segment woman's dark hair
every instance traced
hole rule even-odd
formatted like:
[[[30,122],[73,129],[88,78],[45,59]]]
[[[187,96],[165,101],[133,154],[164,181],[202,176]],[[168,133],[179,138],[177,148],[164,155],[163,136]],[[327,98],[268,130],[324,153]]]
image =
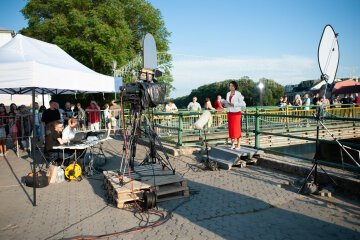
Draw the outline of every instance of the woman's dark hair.
[[[234,87],[236,91],[238,89],[238,85],[236,81],[232,81],[228,84],[230,85],[231,83]]]
[[[43,104],[39,109],[40,112],[42,112],[46,110],[46,108]]]
[[[205,101],[207,102],[210,101],[210,98],[206,97]]]
[[[13,107],[14,105],[16,109],[17,107],[15,103],[11,103],[10,106],[10,111],[14,110],[13,109]]]
[[[0,105],[0,108],[3,108],[4,110],[4,114],[8,115],[7,114],[6,107],[4,105]]]

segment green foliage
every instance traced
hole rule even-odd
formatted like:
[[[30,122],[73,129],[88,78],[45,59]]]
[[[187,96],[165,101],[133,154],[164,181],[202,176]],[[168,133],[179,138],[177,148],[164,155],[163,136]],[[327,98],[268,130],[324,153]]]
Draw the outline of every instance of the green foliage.
[[[220,95],[224,98],[226,98],[226,94],[230,91],[228,86],[231,81],[236,81],[238,84],[238,91],[240,91],[244,97],[247,104],[247,106],[256,106],[260,105],[259,98],[260,91],[257,87],[257,83],[250,79],[250,78],[246,76],[239,79],[231,79],[201,86],[198,88],[193,90],[189,95],[181,97],[174,99],[174,103],[180,108],[187,108],[188,103],[192,101],[193,96],[197,96],[199,103],[203,106],[205,102],[205,98],[208,96],[213,104],[216,100],[217,96]],[[265,86],[263,92],[263,96],[264,106],[272,106],[276,105],[279,99],[284,93],[284,87],[273,80],[263,78],[259,80],[262,81]]]
[[[169,48],[169,39],[170,34],[167,30],[160,11],[144,0],[30,0],[21,11],[26,19],[28,19],[28,27],[21,30],[22,34],[51,43],[56,44],[77,60],[88,67],[100,73],[107,74],[111,74],[111,60],[115,59],[120,67],[136,56],[140,51],[140,39],[148,32],[155,37],[158,52],[167,52]],[[168,82],[171,88],[172,77],[170,73],[171,63],[171,57],[168,53],[168,57],[162,59],[162,63],[165,67],[166,71],[162,80]]]

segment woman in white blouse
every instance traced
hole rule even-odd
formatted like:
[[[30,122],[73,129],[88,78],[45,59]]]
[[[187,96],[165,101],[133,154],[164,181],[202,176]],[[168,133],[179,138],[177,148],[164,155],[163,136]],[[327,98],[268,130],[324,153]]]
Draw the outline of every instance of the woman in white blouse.
[[[241,111],[245,106],[245,104],[243,100],[243,97],[239,91],[237,91],[238,85],[235,81],[231,81],[229,85],[230,92],[227,93],[227,95],[226,99],[228,103],[223,106],[226,107],[227,111],[228,123],[229,132],[229,136],[231,139],[231,149],[235,149],[235,139],[237,139],[237,144],[236,149],[238,150],[240,149],[241,127]]]

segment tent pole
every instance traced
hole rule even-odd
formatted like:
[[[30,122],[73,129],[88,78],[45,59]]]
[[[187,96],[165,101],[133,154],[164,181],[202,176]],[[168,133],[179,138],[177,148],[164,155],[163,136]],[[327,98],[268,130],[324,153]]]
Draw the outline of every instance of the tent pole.
[[[36,172],[35,153],[35,145],[34,147],[36,137],[35,120],[35,110],[36,112],[35,105],[35,88],[32,88],[32,130],[33,128],[32,134],[31,150],[33,161],[33,206],[36,206],[36,187],[37,183]],[[31,139],[31,138],[29,139],[30,141]]]
[[[42,91],[42,103],[43,101],[42,105],[45,106],[44,97],[44,88]]]

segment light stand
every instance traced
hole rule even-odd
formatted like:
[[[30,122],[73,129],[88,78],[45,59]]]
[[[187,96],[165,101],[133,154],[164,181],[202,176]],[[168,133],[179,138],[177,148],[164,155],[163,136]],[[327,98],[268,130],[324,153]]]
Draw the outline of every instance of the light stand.
[[[320,107],[314,115],[317,122],[316,135],[316,146],[314,158],[314,163],[309,174],[308,175],[304,183],[299,190],[298,193],[302,193],[304,188],[312,174],[314,171],[314,182],[315,186],[318,186],[318,177],[317,170],[318,166],[323,170],[323,171],[336,186],[337,184],[327,173],[321,166],[319,166],[320,150],[320,146],[319,135],[320,123],[323,127],[324,126],[322,122],[323,112],[324,99],[325,99],[328,81],[328,76],[323,74],[320,78],[325,81],[325,88],[323,96],[323,101]]]
[[[329,133],[340,147],[352,160],[356,165],[360,167],[360,165],[351,155],[345,148],[326,127],[323,122],[323,116],[324,102],[326,98],[327,87],[330,80],[334,81],[336,74],[338,66],[339,60],[339,49],[337,40],[338,34],[335,34],[334,30],[330,25],[326,25],[323,32],[319,45],[318,52],[318,60],[320,69],[322,74],[320,79],[325,82],[325,87],[323,97],[323,101],[320,107],[314,116],[317,122],[316,137],[316,148],[314,158],[314,163],[304,183],[299,190],[298,193],[302,193],[306,184],[307,184],[309,178],[314,172],[314,183],[317,189],[318,181],[318,176],[317,171],[318,165],[322,170],[332,182],[336,185],[337,184],[329,175],[319,164],[320,154],[320,148],[319,133],[320,125]]]

